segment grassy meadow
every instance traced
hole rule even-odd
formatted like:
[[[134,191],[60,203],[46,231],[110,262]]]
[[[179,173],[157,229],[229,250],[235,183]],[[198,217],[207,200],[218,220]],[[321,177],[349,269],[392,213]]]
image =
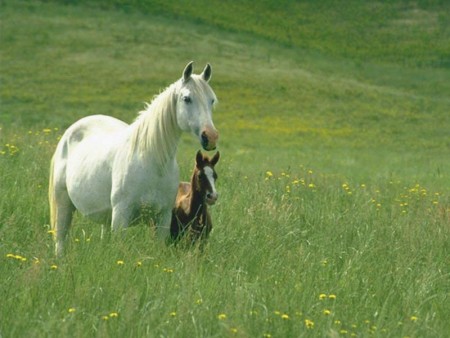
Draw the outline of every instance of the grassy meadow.
[[[2,1],[0,10],[0,337],[276,337],[446,337],[450,331],[450,86],[450,7],[445,1],[387,2],[346,1],[346,7],[332,1],[269,1],[254,2],[186,1]],[[217,166],[219,201],[211,210],[214,227],[205,250],[170,246],[156,240],[152,228],[143,223],[120,234],[110,234],[105,227],[76,214],[66,256],[55,259],[47,202],[48,170],[51,156],[63,131],[81,116],[104,113],[130,122],[151,98],[180,77],[184,67],[192,59],[197,74],[209,61],[214,69],[211,84],[220,101],[213,118],[220,135],[221,160]],[[178,157],[183,181],[189,178],[198,144],[190,135],[182,136]]]

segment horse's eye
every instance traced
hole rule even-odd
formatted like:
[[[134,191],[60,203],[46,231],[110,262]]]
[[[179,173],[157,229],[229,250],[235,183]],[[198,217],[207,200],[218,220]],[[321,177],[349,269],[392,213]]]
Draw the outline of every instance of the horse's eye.
[[[188,104],[192,102],[191,98],[188,96],[183,96],[183,98],[182,98],[184,102]]]
[[[215,99],[212,99],[211,102],[212,105],[214,105],[215,101]]]

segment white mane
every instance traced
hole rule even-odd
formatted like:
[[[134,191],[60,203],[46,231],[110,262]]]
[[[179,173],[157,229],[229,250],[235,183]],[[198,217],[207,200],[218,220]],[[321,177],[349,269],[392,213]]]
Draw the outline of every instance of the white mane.
[[[136,153],[138,156],[143,157],[150,153],[156,157],[156,161],[160,166],[164,167],[168,159],[176,152],[177,146],[177,137],[168,137],[180,132],[177,124],[176,115],[176,102],[177,98],[176,91],[177,83],[174,83],[154,98],[152,102],[146,106],[145,110],[141,111],[132,126],[132,131],[130,139],[130,158]]]

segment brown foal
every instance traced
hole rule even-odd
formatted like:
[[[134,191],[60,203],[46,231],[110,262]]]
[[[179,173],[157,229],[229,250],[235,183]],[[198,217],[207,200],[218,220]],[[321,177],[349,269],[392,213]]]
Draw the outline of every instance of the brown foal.
[[[196,161],[190,183],[182,181],[179,185],[175,206],[172,212],[172,217],[170,233],[172,239],[176,240],[181,238],[186,233],[189,240],[193,242],[200,238],[207,238],[212,228],[212,223],[210,215],[208,211],[208,206],[213,204],[218,200],[218,195],[215,186],[217,175],[214,168],[220,157],[219,151],[211,158],[202,154],[199,150],[196,155]]]

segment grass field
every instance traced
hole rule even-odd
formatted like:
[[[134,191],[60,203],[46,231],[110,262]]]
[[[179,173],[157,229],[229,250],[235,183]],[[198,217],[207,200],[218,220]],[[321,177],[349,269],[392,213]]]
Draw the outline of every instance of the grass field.
[[[44,336],[155,337],[300,337],[304,336],[357,337],[445,337],[450,331],[450,197],[450,39],[449,6],[446,1],[380,2],[347,1],[345,7],[332,1],[314,2],[275,1],[247,2],[191,1],[187,3],[158,1],[3,1],[0,7],[0,337]],[[193,59],[198,73],[208,61],[213,65],[212,85],[220,101],[213,118],[221,134],[218,190],[221,198],[211,211],[215,226],[205,251],[169,246],[155,239],[152,228],[141,224],[122,233],[102,236],[103,227],[76,214],[67,255],[57,261],[49,228],[47,195],[49,162],[61,133],[78,118],[95,113],[108,114],[130,122],[152,97],[180,77],[185,64]],[[178,157],[183,180],[188,179],[198,144],[187,134],[180,144]]]

